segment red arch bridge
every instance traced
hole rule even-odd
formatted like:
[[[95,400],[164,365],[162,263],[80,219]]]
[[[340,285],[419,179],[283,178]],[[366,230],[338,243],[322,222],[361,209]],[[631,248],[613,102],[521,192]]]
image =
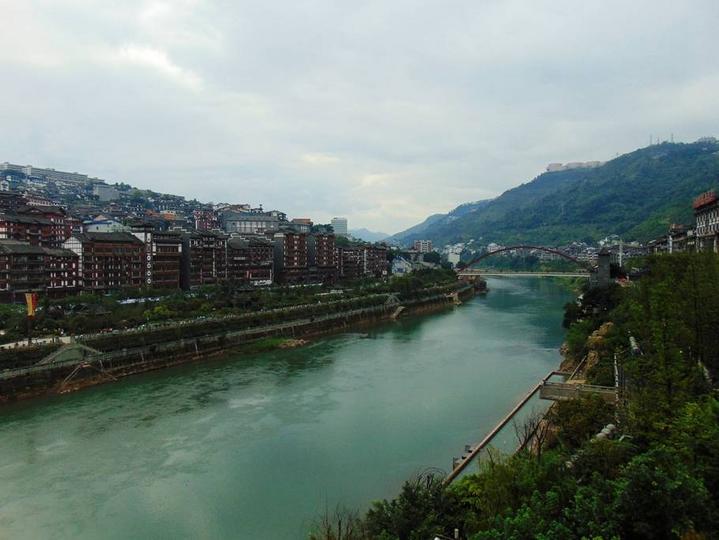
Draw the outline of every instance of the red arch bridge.
[[[584,277],[589,275],[592,269],[592,265],[557,249],[542,246],[526,245],[515,245],[505,247],[478,255],[466,263],[460,262],[457,266],[457,273],[461,276],[475,276],[480,274],[484,276],[503,275],[522,275],[563,276],[573,276]],[[525,271],[521,272],[511,271],[499,272],[483,271],[481,272],[477,269],[473,269],[472,266],[487,258],[508,252],[516,251],[521,250],[527,251],[530,250],[540,251],[552,254],[575,263],[578,267],[575,272],[539,272]]]

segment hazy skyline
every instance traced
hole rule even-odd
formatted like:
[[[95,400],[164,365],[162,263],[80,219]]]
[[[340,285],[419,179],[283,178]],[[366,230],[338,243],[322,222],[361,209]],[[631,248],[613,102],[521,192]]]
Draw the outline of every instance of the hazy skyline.
[[[719,64],[716,60],[719,4],[714,0],[680,2],[558,1],[331,2],[325,1],[262,2],[205,0],[93,2],[88,0],[6,0],[1,3],[5,22],[0,38],[3,75],[0,87],[0,160],[63,169],[206,201],[247,202],[327,223],[332,216],[347,216],[349,225],[393,233],[461,203],[494,196],[539,174],[550,161],[604,160],[648,144],[650,137],[688,141],[707,135],[719,135]]]

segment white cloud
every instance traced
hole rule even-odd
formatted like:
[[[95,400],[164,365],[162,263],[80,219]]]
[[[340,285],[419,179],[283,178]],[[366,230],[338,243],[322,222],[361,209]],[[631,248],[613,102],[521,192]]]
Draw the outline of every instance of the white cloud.
[[[307,164],[312,165],[326,165],[335,164],[340,162],[340,158],[332,155],[320,153],[309,153],[301,155],[301,161]]]
[[[121,47],[115,54],[114,59],[118,62],[123,63],[134,64],[151,68],[156,71],[177,81],[178,83],[196,90],[202,87],[202,79],[196,74],[175,64],[164,51],[152,47],[129,44]]]

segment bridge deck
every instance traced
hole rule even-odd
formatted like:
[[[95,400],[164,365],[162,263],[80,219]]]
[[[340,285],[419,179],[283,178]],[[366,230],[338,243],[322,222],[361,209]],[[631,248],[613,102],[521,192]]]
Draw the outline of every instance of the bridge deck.
[[[587,272],[498,272],[474,270],[463,270],[458,272],[458,276],[470,276],[493,277],[588,277],[591,275]]]

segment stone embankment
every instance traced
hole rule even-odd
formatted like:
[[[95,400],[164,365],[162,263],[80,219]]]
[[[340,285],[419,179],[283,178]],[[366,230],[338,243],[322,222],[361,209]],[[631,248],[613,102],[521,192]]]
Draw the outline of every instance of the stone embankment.
[[[87,336],[70,345],[36,348],[19,351],[0,351],[0,385],[0,403],[52,393],[64,393],[86,386],[112,381],[132,374],[155,370],[222,355],[230,351],[254,353],[276,348],[290,348],[304,345],[308,337],[343,331],[355,326],[388,320],[403,306],[402,315],[424,313],[454,305],[457,298],[463,299],[473,295],[475,290],[472,285],[458,284],[450,286],[425,289],[401,299],[394,295],[376,295],[353,302],[335,303],[332,310],[324,306],[307,306],[302,309],[291,308],[279,313],[262,313],[251,319],[246,316],[208,321],[196,324],[179,324],[141,332],[135,331],[103,336]],[[266,320],[278,321],[267,325]]]

